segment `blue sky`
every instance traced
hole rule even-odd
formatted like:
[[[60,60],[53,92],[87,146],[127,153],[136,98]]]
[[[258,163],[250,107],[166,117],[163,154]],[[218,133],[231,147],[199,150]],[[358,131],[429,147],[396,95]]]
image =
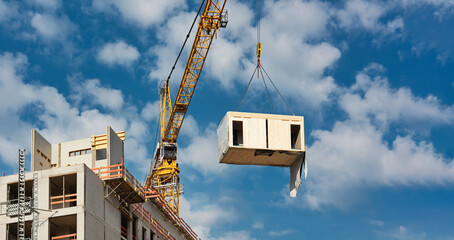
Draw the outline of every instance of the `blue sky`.
[[[255,66],[256,23],[255,18],[255,1],[228,0],[229,24],[214,40],[179,138],[179,160],[185,193],[181,201],[181,215],[203,239],[454,239],[454,162],[454,44],[454,2],[450,0],[399,0],[379,1],[353,0],[333,1],[263,0],[261,22],[262,64],[296,113],[305,117],[308,176],[295,199],[288,197],[289,170],[284,168],[218,165],[216,127],[227,111],[235,110]],[[81,1],[25,0],[21,2],[0,0],[0,172],[15,173],[18,147],[30,149],[30,129],[35,128],[53,143],[104,133],[107,125],[126,132],[125,151],[127,167],[140,179],[144,179],[152,157],[158,112],[158,85],[160,80],[166,78],[198,8],[199,0],[85,0]],[[242,107],[242,111],[272,113],[262,82],[254,80]],[[186,48],[171,81],[173,97],[180,81],[189,48]],[[290,114],[276,93],[271,93],[279,114]]]

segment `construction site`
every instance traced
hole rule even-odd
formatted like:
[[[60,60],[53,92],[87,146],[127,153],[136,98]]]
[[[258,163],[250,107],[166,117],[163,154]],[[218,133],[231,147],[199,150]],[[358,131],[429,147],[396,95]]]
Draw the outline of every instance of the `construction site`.
[[[105,239],[134,240],[181,239],[196,240],[200,239],[195,231],[181,218],[179,209],[180,195],[184,192],[180,182],[180,169],[177,162],[177,140],[212,41],[216,36],[218,30],[227,26],[228,20],[227,12],[224,8],[225,0],[208,0],[202,3],[193,25],[199,17],[197,34],[195,38],[175,100],[171,102],[169,81],[172,73],[160,84],[159,140],[145,181],[141,182],[126,168],[124,144],[128,134],[123,131],[117,132],[108,125],[105,134],[88,136],[84,138],[59,143],[47,138],[34,129],[31,130],[31,147],[29,153],[19,149],[18,154],[18,174],[0,177],[0,239],[13,240],[38,240],[47,239],[52,240],[83,239],[90,240]],[[304,132],[304,116],[251,113],[233,111],[227,113],[218,126],[218,159],[212,159],[220,164],[251,165],[283,167],[290,168],[290,197],[295,197],[301,184],[301,178],[307,175]],[[261,46],[259,41],[257,45],[257,67],[252,76],[261,75],[264,82],[267,75],[260,63]],[[31,159],[25,159],[28,153]]]

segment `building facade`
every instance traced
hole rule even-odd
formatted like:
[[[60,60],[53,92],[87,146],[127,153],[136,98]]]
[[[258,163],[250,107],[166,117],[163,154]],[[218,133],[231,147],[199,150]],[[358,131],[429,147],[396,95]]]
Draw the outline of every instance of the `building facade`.
[[[32,239],[34,232],[39,240],[44,239],[54,240],[61,239],[110,240],[114,239],[125,240],[186,239],[198,239],[197,235],[190,228],[180,217],[176,215],[154,189],[145,189],[124,166],[124,132],[115,132],[108,126],[106,134],[63,143],[51,144],[36,131],[32,129],[31,166],[31,172],[25,173],[25,196],[27,208],[25,212],[25,239]],[[14,240],[18,239],[18,201],[19,197],[18,182],[18,175],[0,177],[0,239]],[[37,221],[33,222],[33,213],[37,215]]]

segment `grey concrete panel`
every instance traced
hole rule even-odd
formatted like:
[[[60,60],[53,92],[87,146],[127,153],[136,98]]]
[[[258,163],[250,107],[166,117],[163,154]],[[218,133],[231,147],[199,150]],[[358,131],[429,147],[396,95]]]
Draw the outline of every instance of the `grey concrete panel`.
[[[104,219],[104,187],[103,183],[95,173],[91,169],[85,168],[86,173],[85,176],[85,205],[86,209],[91,212],[99,218]]]
[[[114,165],[119,164],[122,162],[123,152],[123,142],[118,136],[114,130],[109,126],[108,128],[107,126],[107,146],[108,155],[107,157],[109,166],[110,165]]]
[[[94,217],[90,214],[85,214],[85,239],[89,240],[94,239],[92,240],[99,239],[103,239],[105,238],[104,233],[104,225],[101,221]],[[79,240],[79,235],[78,238]]]

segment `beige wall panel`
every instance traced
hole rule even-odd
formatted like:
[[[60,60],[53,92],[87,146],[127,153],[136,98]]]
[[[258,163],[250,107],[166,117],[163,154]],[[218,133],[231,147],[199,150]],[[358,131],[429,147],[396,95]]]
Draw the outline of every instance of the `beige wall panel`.
[[[83,139],[62,143],[61,144],[61,166],[64,167],[68,165],[75,165],[81,163],[85,163],[88,167],[92,168],[92,160],[91,153],[86,154],[77,156],[71,156],[70,158],[69,153],[72,151],[74,151],[86,149],[91,149],[91,142],[90,138],[85,138],[87,139]]]
[[[243,135],[246,136],[245,145],[243,146],[250,148],[266,148],[266,123],[265,125],[266,120],[264,119],[246,118],[244,122],[245,122],[245,127],[243,127]]]
[[[290,148],[290,126],[289,121],[274,119],[268,119],[268,137],[269,149],[276,149],[289,150]]]
[[[56,167],[60,167],[60,163],[59,161],[60,157],[60,153],[59,144],[52,144],[52,148],[51,161],[52,164],[56,164]]]
[[[49,169],[51,168],[52,146],[47,140],[43,137],[34,129],[32,129],[32,146],[31,157],[32,161],[31,170],[34,171]]]

